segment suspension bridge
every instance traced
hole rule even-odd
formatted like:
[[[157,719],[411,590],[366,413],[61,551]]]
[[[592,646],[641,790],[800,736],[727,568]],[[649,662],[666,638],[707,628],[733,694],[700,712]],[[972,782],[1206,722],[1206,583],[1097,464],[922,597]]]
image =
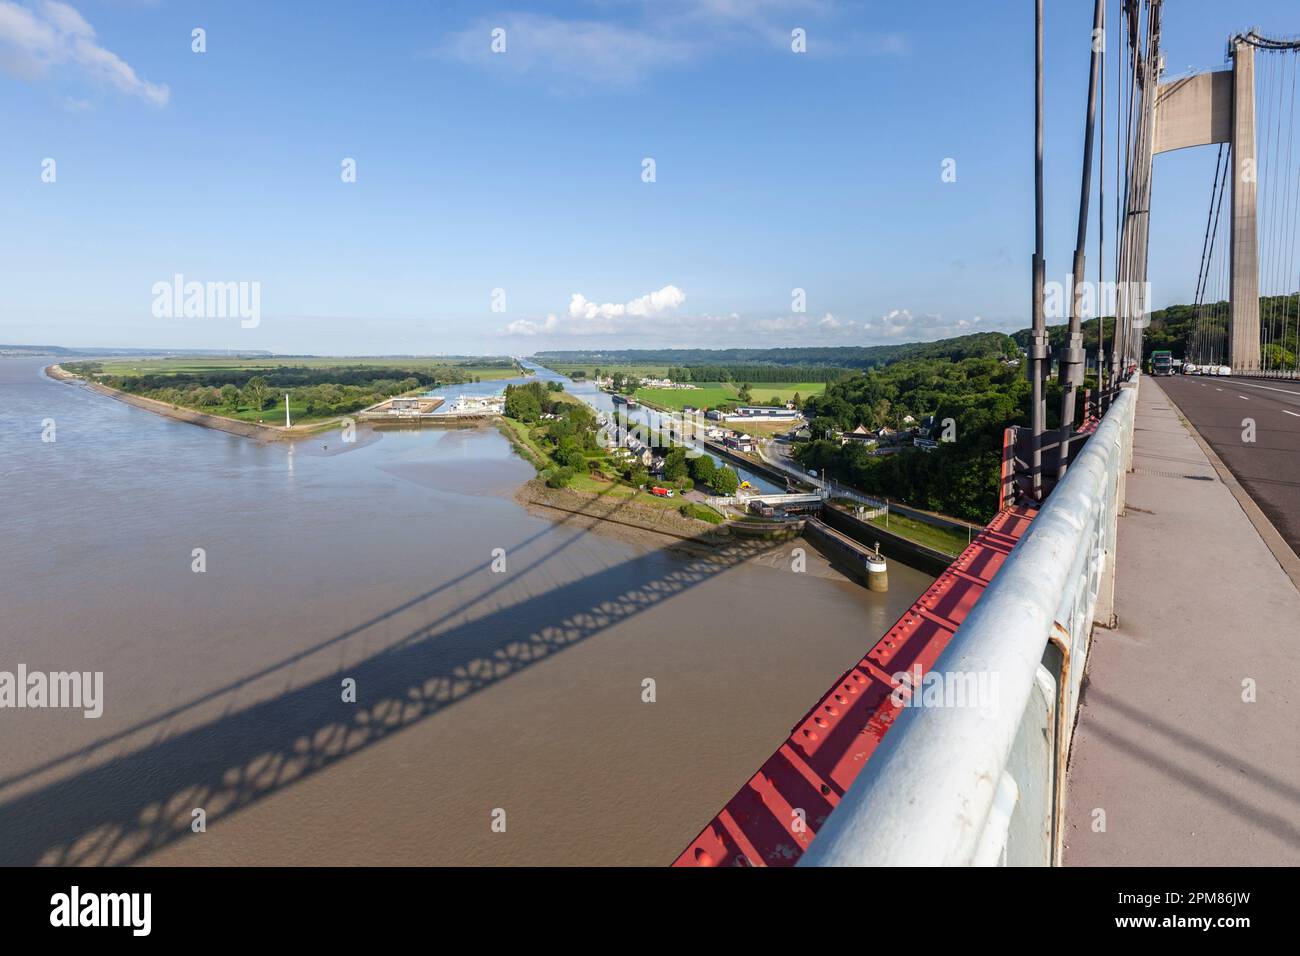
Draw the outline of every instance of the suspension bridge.
[[[1092,32],[1076,48],[1089,62],[1082,169],[1068,327],[1055,357],[1046,325],[1043,176],[1043,1],[1035,0],[1035,249],[1029,270],[1033,321],[1026,365],[1032,388],[1029,426],[1006,429],[999,513],[902,618],[831,684],[747,781],[700,781],[719,790],[719,810],[675,860],[677,865],[1256,865],[1300,862],[1299,648],[1300,642],[1300,494],[1300,386],[1261,380],[1298,378],[1300,154],[1293,137],[1299,42],[1245,30],[1226,39],[1225,67],[1166,80],[1161,39],[1163,0],[1120,0],[1118,23],[1108,24],[1105,0],[1095,1]],[[1140,374],[1151,307],[1147,278],[1158,155],[1200,146],[1216,156],[1185,356],[1192,365],[1230,366],[1231,377],[1160,379]],[[1180,408],[1237,421],[1245,405],[1256,405],[1284,478],[1276,484],[1290,505],[1261,507],[1239,459],[1215,451],[1229,436],[1189,427]],[[1113,321],[1098,321],[1092,362],[1085,351],[1084,314],[1105,288],[1115,289]],[[1086,247],[1095,210],[1095,287],[1088,278]],[[1287,509],[1298,518],[1290,546],[1275,523]],[[1054,373],[1060,407],[1047,407]],[[1085,390],[1085,369],[1092,366],[1098,378]]]

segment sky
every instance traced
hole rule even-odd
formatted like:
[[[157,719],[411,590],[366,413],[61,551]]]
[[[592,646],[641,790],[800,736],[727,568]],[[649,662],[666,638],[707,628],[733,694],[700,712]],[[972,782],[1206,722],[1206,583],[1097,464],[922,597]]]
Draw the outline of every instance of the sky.
[[[750,0],[588,0],[584,2],[171,2],[167,0],[0,0],[0,343],[101,347],[262,349],[299,354],[530,354],[544,349],[873,345],[1027,326],[1033,237],[1032,0]],[[1081,0],[1047,0],[1047,275],[1066,280],[1076,224],[1092,5]],[[1199,148],[1156,159],[1150,276],[1155,307],[1192,300],[1216,153]],[[1293,0],[1166,0],[1164,39],[1168,75],[1224,66],[1225,38],[1252,25],[1269,35],[1300,33],[1300,9]],[[200,294],[190,314],[181,306],[196,284],[238,284],[245,308],[237,313]],[[1096,272],[1096,231],[1090,233],[1088,271]],[[792,50],[799,29],[807,52]]]

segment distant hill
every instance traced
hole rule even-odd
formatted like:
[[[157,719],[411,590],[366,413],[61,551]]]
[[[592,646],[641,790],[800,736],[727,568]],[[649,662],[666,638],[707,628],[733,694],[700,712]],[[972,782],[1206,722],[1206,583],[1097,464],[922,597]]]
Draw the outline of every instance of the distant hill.
[[[75,348],[47,345],[14,345],[0,344],[0,356],[188,356],[266,357],[273,354],[265,350],[241,350],[234,352],[227,349],[170,349],[112,348]]]
[[[615,365],[694,366],[785,366],[824,367],[863,370],[890,364],[901,360],[945,358],[956,361],[961,359],[1000,356],[1014,348],[1011,337],[998,332],[986,332],[930,342],[858,347],[823,347],[756,349],[657,349],[542,351],[531,357],[541,364]]]
[[[1174,304],[1151,312],[1149,324],[1143,335],[1144,365],[1152,350],[1170,350],[1175,358],[1185,358],[1199,326],[1197,306],[1183,304]],[[1280,296],[1260,296],[1261,323],[1283,333],[1269,346],[1271,362],[1287,366],[1294,364],[1297,347],[1297,317],[1300,313],[1300,293]],[[1217,329],[1220,342],[1225,336],[1225,319],[1230,307],[1227,301],[1203,304],[1200,310],[1218,317],[1212,324]],[[1082,323],[1084,349],[1095,354],[1098,342],[1098,320],[1092,319]],[[1049,345],[1054,352],[1064,345],[1069,326],[1061,324],[1048,327]],[[1031,329],[1022,329],[1011,336],[1020,348],[1028,348]],[[1108,315],[1105,320],[1106,348],[1111,349],[1114,332],[1114,318]]]

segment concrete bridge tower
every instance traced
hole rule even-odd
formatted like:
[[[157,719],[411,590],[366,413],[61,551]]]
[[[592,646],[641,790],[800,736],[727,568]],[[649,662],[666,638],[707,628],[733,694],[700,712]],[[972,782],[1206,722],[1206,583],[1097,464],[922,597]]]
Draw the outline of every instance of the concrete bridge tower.
[[[1206,72],[1159,85],[1156,91],[1153,154],[1190,147],[1223,143],[1229,143],[1232,166],[1230,241],[1230,363],[1234,372],[1252,372],[1260,369],[1259,275],[1257,225],[1257,175],[1254,58],[1255,48],[1248,36],[1236,36],[1230,45],[1231,69]]]

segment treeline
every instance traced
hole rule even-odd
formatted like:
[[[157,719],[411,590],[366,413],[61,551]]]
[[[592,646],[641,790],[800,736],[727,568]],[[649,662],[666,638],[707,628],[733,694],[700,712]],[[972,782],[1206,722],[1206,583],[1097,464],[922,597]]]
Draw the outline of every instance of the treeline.
[[[702,365],[668,367],[666,376],[675,382],[714,383],[734,383],[753,382],[774,383],[833,382],[841,380],[853,374],[853,370],[837,367],[817,366],[740,365],[735,366]]]
[[[1226,365],[1229,302],[1221,301],[1202,305],[1176,304],[1152,312],[1143,334],[1143,367],[1153,350],[1169,350],[1175,358],[1193,360],[1197,332],[1207,332],[1213,341],[1217,339],[1217,354]],[[1300,294],[1260,296],[1261,333],[1272,338],[1265,347],[1269,366],[1294,366],[1300,350]],[[1099,320],[1094,318],[1081,323],[1084,347],[1091,355],[1097,351]],[[1068,331],[1068,324],[1048,326],[1049,343],[1054,353],[1064,345]],[[1107,354],[1113,346],[1115,322],[1113,315],[1103,318]],[[1025,328],[1012,336],[1020,348],[1028,348],[1031,331]]]
[[[241,389],[254,378],[260,378],[270,387],[283,390],[330,384],[342,386],[374,387],[376,382],[411,379],[416,383],[410,387],[466,383],[473,380],[473,375],[454,366],[407,368],[384,366],[326,367],[282,366],[269,368],[217,369],[198,371],[144,373],[123,375],[103,375],[100,363],[83,363],[75,367],[77,371],[95,375],[99,381],[119,390],[138,394],[165,388],[185,390],[194,387],[219,388],[228,384]]]
[[[659,349],[542,351],[533,356],[542,364],[556,363],[600,366],[621,365],[652,365],[662,367],[691,367],[711,365],[717,367],[762,366],[768,375],[772,366],[829,367],[833,369],[868,369],[907,359],[929,359],[944,358],[955,361],[975,357],[1004,356],[1012,346],[1010,336],[995,332],[983,332],[931,342],[859,347],[842,346],[759,349]],[[757,381],[778,381],[756,376]]]

